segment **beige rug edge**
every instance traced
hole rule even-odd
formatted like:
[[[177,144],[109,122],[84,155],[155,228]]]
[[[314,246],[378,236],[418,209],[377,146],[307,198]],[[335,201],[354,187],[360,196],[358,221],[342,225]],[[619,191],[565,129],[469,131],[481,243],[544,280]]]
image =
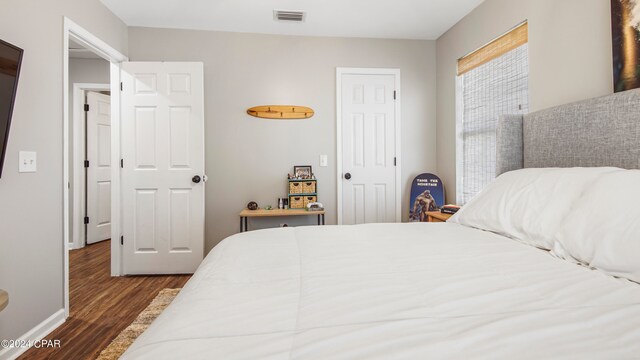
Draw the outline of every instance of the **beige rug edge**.
[[[165,288],[159,292],[157,296],[152,301],[136,318],[133,322],[116,337],[100,354],[96,360],[117,360],[130,346],[149,326],[173,300],[182,288],[170,289],[172,288]]]

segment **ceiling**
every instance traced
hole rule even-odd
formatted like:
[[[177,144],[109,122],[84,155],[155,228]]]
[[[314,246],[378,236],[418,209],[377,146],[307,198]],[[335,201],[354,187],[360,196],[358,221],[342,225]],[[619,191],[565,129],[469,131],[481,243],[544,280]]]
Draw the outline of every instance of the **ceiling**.
[[[100,0],[129,26],[189,29],[289,35],[413,39],[435,40],[480,4],[484,0],[162,0]],[[301,23],[289,23],[273,21],[273,9],[284,10],[306,10],[306,21]]]
[[[75,42],[71,39],[69,39],[69,58],[82,59],[102,59],[101,57],[90,50]]]

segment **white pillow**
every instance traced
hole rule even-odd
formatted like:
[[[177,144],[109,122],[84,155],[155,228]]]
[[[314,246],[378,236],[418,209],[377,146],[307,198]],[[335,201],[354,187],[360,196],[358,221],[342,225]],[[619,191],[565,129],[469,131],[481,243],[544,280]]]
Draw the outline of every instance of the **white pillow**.
[[[543,249],[551,250],[554,243],[554,237],[577,199],[596,179],[604,174],[622,170],[615,168],[548,168],[542,169],[532,168],[509,172],[500,176],[467,204],[448,221],[463,225],[494,232]]]
[[[614,276],[623,277],[640,283],[640,170],[625,170],[612,173],[604,174],[585,191],[561,226],[556,238],[558,243],[552,252],[556,255],[571,260],[573,259]]]

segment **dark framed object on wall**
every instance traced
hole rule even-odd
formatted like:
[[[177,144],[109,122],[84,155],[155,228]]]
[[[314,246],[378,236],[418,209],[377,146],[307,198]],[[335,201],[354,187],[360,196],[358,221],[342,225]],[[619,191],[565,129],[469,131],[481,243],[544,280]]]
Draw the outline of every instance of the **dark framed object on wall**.
[[[633,0],[611,0],[613,63],[614,91],[617,92],[640,88],[640,2]]]
[[[4,161],[6,154],[12,115],[16,96],[23,54],[23,50],[0,39],[0,143],[0,177],[1,179],[3,169]]]

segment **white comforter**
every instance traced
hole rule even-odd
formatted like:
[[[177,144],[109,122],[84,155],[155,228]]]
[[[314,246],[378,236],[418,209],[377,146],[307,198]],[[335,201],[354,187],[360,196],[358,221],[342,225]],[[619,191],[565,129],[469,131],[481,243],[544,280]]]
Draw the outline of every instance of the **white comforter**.
[[[174,301],[124,355],[124,359],[509,359],[569,358],[592,359],[640,359],[640,285],[554,258],[546,252],[497,235],[457,225],[444,224],[394,224],[287,228],[244,233],[227,238],[209,254],[196,273]]]

